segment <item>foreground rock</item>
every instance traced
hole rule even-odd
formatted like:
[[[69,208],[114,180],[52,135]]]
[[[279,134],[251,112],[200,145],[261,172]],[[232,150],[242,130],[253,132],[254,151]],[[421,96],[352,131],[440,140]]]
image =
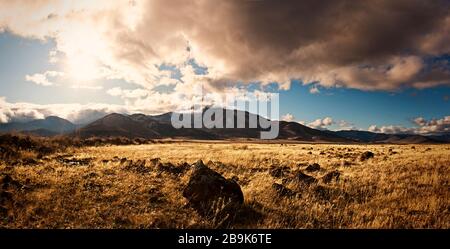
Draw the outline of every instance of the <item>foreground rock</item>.
[[[218,173],[204,165],[200,159],[195,165],[191,176],[189,182],[183,191],[183,196],[188,200],[188,204],[196,210],[200,215],[212,218],[217,219],[217,222],[221,222],[232,219],[235,212],[244,203],[244,197],[241,188],[234,180],[226,179]]]

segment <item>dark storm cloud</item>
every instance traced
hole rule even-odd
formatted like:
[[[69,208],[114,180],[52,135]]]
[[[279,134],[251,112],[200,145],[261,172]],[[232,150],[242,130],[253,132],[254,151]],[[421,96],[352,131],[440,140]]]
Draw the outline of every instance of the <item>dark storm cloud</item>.
[[[449,83],[449,72],[445,69],[427,71],[422,57],[440,55],[450,52],[449,38],[450,20],[448,1],[403,0],[397,1],[347,1],[343,0],[325,1],[310,0],[306,1],[274,0],[250,1],[219,1],[203,0],[191,1],[173,0],[171,1],[149,1],[146,10],[146,14],[139,31],[147,40],[150,46],[161,41],[174,41],[175,34],[182,34],[189,44],[193,44],[200,61],[209,66],[220,68],[218,77],[235,80],[268,82],[273,81],[286,82],[293,78],[298,78],[308,82],[319,81],[326,86],[340,85],[364,89],[395,89],[405,85],[425,87]],[[158,55],[164,57],[165,54],[154,49]]]

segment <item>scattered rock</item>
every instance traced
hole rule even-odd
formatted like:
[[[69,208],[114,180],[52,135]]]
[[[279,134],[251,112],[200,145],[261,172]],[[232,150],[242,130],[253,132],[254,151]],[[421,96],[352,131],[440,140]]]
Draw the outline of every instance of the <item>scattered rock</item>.
[[[39,163],[34,159],[32,158],[25,158],[23,159],[22,160],[22,164],[27,165],[35,165]]]
[[[273,182],[272,187],[278,194],[279,195],[285,197],[291,197],[296,195],[297,194],[293,191],[284,186],[284,185],[276,183],[274,183]]]
[[[98,174],[94,172],[90,172],[92,173],[86,174],[82,177],[84,178],[82,179],[86,179],[98,177]]]
[[[67,158],[64,156],[59,156],[55,158],[58,162],[64,164],[68,166],[86,166],[90,164],[93,159],[94,158],[79,158],[81,159],[75,158]]]
[[[0,190],[0,205],[4,206],[5,205],[9,204],[12,201],[13,197],[12,193],[8,191],[4,190]]]
[[[362,161],[365,161],[366,160],[374,157],[374,153],[370,151],[366,151],[362,153],[360,157],[361,162]]]
[[[200,159],[195,165],[191,176],[189,182],[183,191],[183,195],[188,201],[188,205],[195,209],[200,215],[209,217],[213,216],[213,218],[219,218],[219,220],[229,219],[242,204],[244,201],[244,197],[240,186],[233,180],[226,179],[220,174],[204,165]]]
[[[282,166],[284,167],[273,167],[269,172],[270,175],[275,178],[280,178],[288,175],[290,170],[291,169],[287,166]]]
[[[123,168],[126,170],[131,171],[136,173],[145,174],[151,172],[151,169],[147,167],[146,166],[146,160],[140,160],[140,159],[135,162],[134,163],[131,159],[128,164],[128,165]]]
[[[308,166],[305,170],[309,172],[312,172],[319,171],[321,167],[320,166],[318,163],[314,163],[309,165]]]
[[[342,164],[342,166],[347,167],[353,166],[352,165],[352,163],[348,161],[343,161]]]
[[[4,217],[8,215],[8,209],[6,207],[0,206],[0,217]]]
[[[2,174],[4,175],[0,175],[0,189],[4,189],[5,190],[11,187],[13,187],[19,189],[23,186],[21,183],[13,179],[10,175],[6,174]]]
[[[148,193],[149,195],[149,202],[152,204],[159,204],[165,202],[165,196],[156,188],[151,188]]]
[[[312,193],[317,197],[323,200],[330,200],[331,198],[331,193],[330,189],[320,185],[318,185],[313,188]]]
[[[156,165],[162,160],[159,158],[152,158],[151,160],[150,158],[150,163],[154,165]]]
[[[185,173],[186,171],[190,169],[190,165],[186,162],[178,166],[176,166],[171,163],[158,163],[157,167],[157,171],[162,172],[166,172],[177,175]]]
[[[329,183],[333,181],[333,180],[337,182],[338,180],[339,182],[340,174],[342,174],[338,171],[333,171],[331,172],[330,172],[326,174],[322,177],[322,181],[325,183]]]
[[[2,187],[3,188],[13,181],[13,180],[9,175],[3,174],[5,175],[1,175],[0,178],[0,184]]]
[[[297,172],[295,176],[289,179],[283,179],[283,184],[285,184],[289,182],[293,182],[293,183],[301,185],[309,185],[314,184],[318,182],[317,179],[311,176],[307,175],[300,171],[298,172]]]

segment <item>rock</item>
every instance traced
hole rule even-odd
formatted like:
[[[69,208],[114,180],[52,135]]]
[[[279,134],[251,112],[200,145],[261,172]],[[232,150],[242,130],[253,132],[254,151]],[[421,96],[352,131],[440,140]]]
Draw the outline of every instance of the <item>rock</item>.
[[[194,166],[193,172],[187,185],[183,191],[183,195],[188,201],[188,205],[195,209],[200,215],[222,219],[229,219],[234,213],[244,202],[244,197],[240,186],[233,180],[226,179],[220,174],[204,165],[200,159]]]
[[[285,176],[289,173],[290,169],[289,167],[285,166],[283,167],[275,167],[270,170],[269,173],[272,177],[276,178],[280,178]]]
[[[190,169],[190,165],[185,162],[185,163],[182,164],[178,166],[176,166],[171,163],[158,163],[157,167],[157,171],[162,172],[166,172],[177,175],[185,173],[186,171]]]
[[[296,195],[297,194],[293,191],[284,186],[284,185],[276,183],[274,183],[273,182],[272,187],[278,194],[279,195],[285,197],[291,197]]]
[[[59,162],[68,166],[85,166],[90,165],[90,164],[93,159],[94,158],[68,158],[61,156],[59,156],[55,159]]]
[[[9,175],[3,174],[5,175],[1,175],[0,178],[0,184],[4,189],[5,187],[5,186],[9,185],[13,180]]]
[[[10,175],[6,174],[2,174],[4,175],[0,175],[0,189],[7,189],[11,187],[14,187],[20,189],[23,185],[19,182],[13,179]]]
[[[352,163],[348,161],[343,161],[342,164],[342,166],[347,167],[353,166],[352,165]]]
[[[299,171],[295,176],[289,179],[285,179],[283,180],[283,184],[287,183],[288,182],[292,182],[296,184],[303,185],[309,185],[317,183],[317,179],[311,176],[304,174],[303,172]]]
[[[366,160],[374,157],[374,153],[369,151],[365,151],[365,152],[361,154],[360,159],[361,161],[365,161]]]
[[[8,214],[8,209],[6,207],[0,206],[0,217],[6,217]]]
[[[150,158],[150,163],[154,165],[156,165],[162,160],[159,158],[152,158],[151,160]]]
[[[150,173],[151,171],[151,169],[147,167],[146,166],[146,160],[140,160],[140,159],[135,162],[134,162],[131,160],[130,160],[128,165],[123,168],[126,170],[131,171],[137,173],[143,174]]]
[[[341,173],[338,171],[333,171],[328,173],[322,177],[322,181],[325,183],[329,183],[334,180],[337,182],[338,180],[339,182],[339,178]]]
[[[321,170],[320,169],[320,165],[318,163],[314,163],[310,165],[305,169],[305,170],[309,172],[313,172]]]
[[[34,165],[39,163],[34,159],[32,158],[25,158],[23,159],[22,160],[22,164],[27,165]]]
[[[13,197],[12,193],[8,191],[4,190],[0,190],[0,205],[5,205],[12,201]]]

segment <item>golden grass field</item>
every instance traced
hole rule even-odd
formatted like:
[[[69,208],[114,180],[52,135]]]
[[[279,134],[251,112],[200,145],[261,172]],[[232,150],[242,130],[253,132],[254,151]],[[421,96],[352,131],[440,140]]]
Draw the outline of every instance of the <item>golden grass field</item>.
[[[192,209],[185,206],[186,200],[181,193],[189,178],[189,172],[178,174],[156,170],[157,161],[176,165],[186,162],[191,164],[200,159],[208,166],[228,178],[237,177],[245,198],[244,207],[238,212],[236,220],[227,228],[450,228],[450,145],[350,145],[328,144],[272,144],[229,142],[164,142],[142,145],[109,146],[69,148],[64,151],[37,157],[36,161],[28,165],[24,163],[12,166],[5,162],[0,163],[0,174],[11,176],[12,182],[4,186],[4,200],[0,223],[2,228],[215,228],[214,223],[200,216]],[[320,180],[314,186],[300,188],[289,183],[283,185],[293,192],[289,195],[272,188],[274,183],[282,184],[283,177],[272,176],[271,172],[279,167],[284,172],[304,171],[306,165],[317,163],[322,167],[318,172],[304,172]],[[341,173],[338,181],[324,182],[322,176],[335,170]],[[360,155],[366,151],[374,152],[374,158],[361,160]],[[29,152],[31,157],[35,157],[34,152]]]

